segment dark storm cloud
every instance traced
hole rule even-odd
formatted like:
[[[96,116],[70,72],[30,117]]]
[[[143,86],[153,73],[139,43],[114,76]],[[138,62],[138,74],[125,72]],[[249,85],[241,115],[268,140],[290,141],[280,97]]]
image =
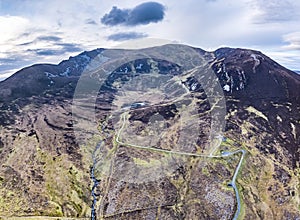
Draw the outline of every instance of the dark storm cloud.
[[[148,2],[138,5],[132,9],[120,9],[115,6],[112,8],[110,12],[104,15],[101,19],[101,23],[102,23],[109,26],[122,25],[128,26],[145,25],[151,23],[156,23],[163,20],[165,13],[165,8],[162,4],[155,2]]]
[[[160,21],[163,20],[164,16],[165,7],[162,4],[154,2],[147,2],[149,3],[144,3],[137,6],[132,10],[129,17],[128,22],[129,25],[148,24],[152,22],[154,22],[155,23]]]
[[[145,33],[129,32],[122,32],[114,34],[113,34],[107,37],[108,40],[115,41],[122,41],[136,39],[147,37],[149,35],[143,34]]]
[[[114,6],[109,13],[104,15],[101,19],[101,23],[105,24],[106,25],[112,26],[122,24],[126,24],[126,23],[128,19],[130,10],[126,9],[119,9],[115,6]]]

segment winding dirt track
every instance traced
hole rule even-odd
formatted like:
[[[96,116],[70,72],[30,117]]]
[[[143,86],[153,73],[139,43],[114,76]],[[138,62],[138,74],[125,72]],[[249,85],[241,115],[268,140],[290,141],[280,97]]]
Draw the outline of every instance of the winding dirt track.
[[[237,208],[233,218],[233,220],[237,220],[240,214],[241,210],[241,201],[237,186],[236,185],[236,180],[237,176],[242,164],[245,155],[247,151],[243,149],[241,149],[231,152],[224,152],[220,155],[213,155],[214,152],[216,152],[217,148],[212,152],[208,155],[202,154],[197,154],[184,152],[172,151],[156,148],[152,147],[142,146],[126,143],[124,143],[119,139],[122,132],[125,126],[126,120],[126,112],[124,112],[121,117],[123,122],[121,127],[116,136],[115,140],[118,144],[123,145],[129,147],[145,150],[154,151],[163,153],[180,155],[185,156],[201,157],[212,158],[220,158],[229,157],[236,154],[242,153],[242,155],[238,164],[236,168],[232,179],[228,186],[230,186],[234,189],[236,197],[237,204]]]

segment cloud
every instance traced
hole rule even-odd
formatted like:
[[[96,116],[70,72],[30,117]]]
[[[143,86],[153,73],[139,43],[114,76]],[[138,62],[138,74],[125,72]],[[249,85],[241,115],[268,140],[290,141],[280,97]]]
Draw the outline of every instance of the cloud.
[[[63,40],[62,39],[62,38],[55,36],[40,36],[36,38],[36,41],[54,41],[55,42]]]
[[[96,21],[90,18],[85,20],[85,24],[93,25],[97,25]]]
[[[36,43],[43,42],[53,44],[58,43],[56,42],[61,42],[63,39],[61,37],[49,35],[42,35],[37,37],[33,40],[28,42],[18,44],[18,46],[29,46],[33,44],[38,44]],[[21,36],[18,38],[22,38],[22,36]],[[20,35],[25,35],[23,34],[22,34]]]
[[[288,45],[283,46],[284,49],[293,50],[300,50],[300,32],[292,32],[294,33],[290,33],[283,36],[283,41],[288,43]]]
[[[101,19],[101,23],[105,25],[111,26],[120,25],[131,26],[142,25],[146,25],[150,23],[156,23],[163,20],[163,19],[165,15],[165,9],[166,9],[162,4],[155,2],[147,2],[139,5],[138,5],[132,9],[120,9],[115,6],[112,8],[110,12],[104,15]]]
[[[65,43],[57,43],[51,48],[45,47],[47,48],[29,49],[25,51],[32,53],[35,53],[36,55],[43,56],[52,56],[61,55],[66,53],[75,52],[79,52],[83,50],[79,44]]]
[[[37,37],[32,41],[19,44],[17,45],[27,48],[26,52],[33,52],[37,55],[46,56],[52,56],[66,53],[71,52],[79,52],[83,50],[81,45],[77,43],[65,43],[62,38],[57,36],[51,35],[42,35]],[[35,46],[38,45],[38,47]]]
[[[300,63],[299,51],[295,50],[282,50],[274,52],[274,50],[273,50],[271,51],[266,52],[266,54],[277,62],[286,67],[287,67],[292,70],[300,70],[299,62]]]
[[[255,23],[263,23],[261,24],[270,23],[275,23],[288,22],[295,19],[299,19],[300,15],[299,11],[299,7],[300,5],[298,1],[284,0],[256,0],[253,5],[256,10],[258,11],[258,15],[255,21]]]
[[[16,57],[12,56],[13,57],[1,58],[0,59],[0,70],[3,71],[8,70],[15,66],[17,64],[15,63],[19,61]]]
[[[110,48],[115,45],[125,37],[119,34],[134,31],[147,34],[153,38],[175,40],[179,42],[208,50],[214,50],[221,46],[252,48],[262,51],[274,56],[268,52],[279,51],[274,58],[290,68],[300,69],[300,53],[298,39],[295,33],[299,31],[300,15],[300,1],[290,0],[243,0],[239,1],[233,0],[188,0],[184,1],[160,0],[143,0],[102,1],[96,0],[78,1],[65,1],[57,0],[47,1],[47,10],[45,10],[45,4],[40,1],[26,1],[22,0],[0,1],[7,6],[0,8],[0,29],[3,30],[0,36],[0,58],[9,58],[0,61],[0,77],[3,69],[6,74],[8,69],[16,69],[36,63],[56,63],[71,56],[75,56],[80,50],[90,50],[100,47]],[[153,7],[149,7],[149,2],[158,2],[158,10]],[[141,25],[154,22],[159,22],[154,25]],[[137,42],[130,43],[135,47]],[[103,17],[103,25],[99,20]],[[113,10],[113,5],[118,6]]]
[[[129,14],[130,10],[126,9],[119,9],[115,6],[114,6],[109,13],[104,15],[101,19],[101,23],[105,24],[106,25],[112,26],[122,24],[126,24],[128,20],[129,16]]]
[[[18,46],[28,46],[32,44],[33,42],[32,40],[31,42],[27,42],[19,44],[16,45]]]
[[[34,52],[36,55],[43,56],[52,56],[61,54],[61,50],[55,49],[29,49],[26,51],[30,52]]]
[[[121,32],[119,33],[113,34],[108,36],[107,39],[113,41],[123,41],[142,38],[149,36],[143,33],[131,32]]]
[[[80,44],[66,43],[58,43],[57,45],[62,47],[61,51],[65,53],[68,52],[79,52],[83,50],[82,46]]]
[[[34,63],[31,62],[27,59],[31,56],[27,56],[27,54],[22,52],[22,54],[14,53],[8,53],[6,54],[6,58],[0,58],[0,82],[14,73],[19,69]]]
[[[13,39],[14,37],[15,36],[20,34],[18,33],[24,33],[24,32],[30,25],[30,20],[19,16],[0,16],[0,30],[2,30],[2,32],[0,36],[0,45],[1,43],[5,43],[9,40]]]

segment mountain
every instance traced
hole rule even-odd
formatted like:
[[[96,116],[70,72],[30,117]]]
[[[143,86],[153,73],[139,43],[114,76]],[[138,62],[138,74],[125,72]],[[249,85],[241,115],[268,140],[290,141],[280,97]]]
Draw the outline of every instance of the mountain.
[[[39,64],[24,68],[0,83],[0,214],[2,218],[26,216],[43,217],[99,219],[237,219],[300,219],[300,187],[300,137],[300,75],[283,67],[259,51],[245,49],[223,48],[210,52],[188,46],[171,44],[138,50],[100,49],[82,53],[56,65]]]

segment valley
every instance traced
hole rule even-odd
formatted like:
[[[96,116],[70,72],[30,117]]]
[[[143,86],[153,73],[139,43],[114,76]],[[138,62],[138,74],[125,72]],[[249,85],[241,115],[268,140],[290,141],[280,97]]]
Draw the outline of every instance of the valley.
[[[186,46],[173,44],[138,50],[109,50],[99,49],[81,54],[57,65],[37,65],[23,69],[0,84],[0,219],[296,219],[300,217],[300,188],[299,146],[300,76],[276,63],[258,51],[242,49],[222,48],[212,52]]]

